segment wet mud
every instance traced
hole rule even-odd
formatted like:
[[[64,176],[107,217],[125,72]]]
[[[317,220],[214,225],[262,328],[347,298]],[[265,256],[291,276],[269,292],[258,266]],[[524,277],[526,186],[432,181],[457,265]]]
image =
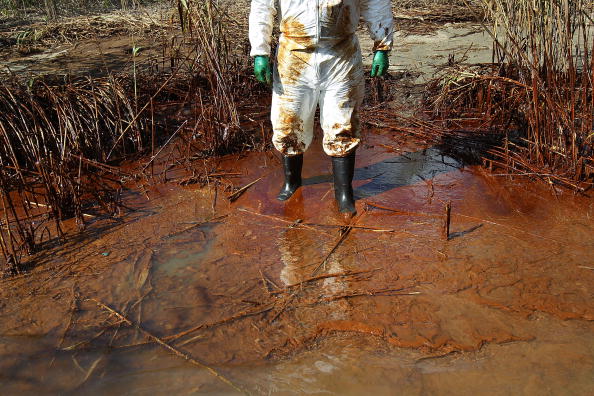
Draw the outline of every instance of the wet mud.
[[[44,75],[48,74],[71,75],[90,75],[94,76],[105,75],[111,72],[132,72],[135,62],[137,67],[145,69],[158,66],[165,68],[170,66],[162,61],[163,50],[160,45],[153,40],[123,36],[114,36],[114,37],[83,40],[74,44],[64,44],[53,48],[49,48],[39,53],[27,56],[10,56],[0,61],[0,68],[19,74]],[[139,48],[136,56],[131,55],[134,47]]]
[[[223,375],[239,388],[255,394],[283,393],[386,394],[486,394],[519,393],[590,394],[594,392],[594,221],[593,198],[557,191],[557,196],[543,186],[488,174],[403,136],[367,127],[358,151],[354,185],[359,214],[347,225],[333,202],[331,160],[324,154],[320,130],[305,158],[303,185],[286,204],[275,200],[283,177],[277,154],[269,152],[225,157],[211,164],[221,173],[241,176],[232,180],[238,187],[259,180],[232,204],[224,196],[230,193],[214,182],[203,188],[182,188],[175,184],[157,185],[147,194],[131,191],[123,198],[129,208],[120,218],[92,218],[84,235],[68,229],[69,240],[40,255],[37,266],[28,273],[0,281],[0,384],[3,394],[114,394],[127,393],[152,394],[235,393],[234,389],[206,369],[189,363],[148,338],[135,324],[177,350]],[[450,234],[444,238],[445,204],[452,204]],[[97,301],[117,311],[133,326],[99,305]]]
[[[232,204],[221,198],[223,191],[160,186],[149,201],[140,196],[127,197],[136,209],[120,222],[103,218],[90,227],[98,232],[57,249],[31,273],[1,282],[1,381],[7,393],[63,392],[118,393],[135,389],[141,392],[233,392],[226,384],[155,345],[88,298],[107,304],[146,330],[225,375],[248,392],[355,393],[368,388],[385,395],[396,387],[410,393],[453,391],[462,384],[481,393],[523,389],[530,394],[544,386],[555,392],[570,388],[581,394],[592,390],[594,324],[591,199],[569,195],[555,199],[540,187],[486,175],[476,168],[467,168],[435,149],[410,144],[388,149],[393,136],[367,129],[363,147],[359,148],[355,184],[359,214],[348,231],[332,200],[330,162],[318,137],[305,157],[304,185],[285,205],[274,199],[282,177],[278,159],[271,153],[226,158],[217,165],[223,171],[243,173],[239,185],[264,177]],[[443,238],[444,202],[453,203],[450,239]]]

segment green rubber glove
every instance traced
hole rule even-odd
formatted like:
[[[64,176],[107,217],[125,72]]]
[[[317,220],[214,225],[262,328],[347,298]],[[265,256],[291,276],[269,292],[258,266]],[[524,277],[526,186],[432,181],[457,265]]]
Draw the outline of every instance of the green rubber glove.
[[[372,65],[371,72],[371,77],[380,77],[385,75],[388,69],[389,63],[388,55],[388,51],[379,50],[375,52]]]
[[[257,80],[263,83],[271,84],[272,71],[270,63],[269,56],[255,56],[254,63],[254,74]]]

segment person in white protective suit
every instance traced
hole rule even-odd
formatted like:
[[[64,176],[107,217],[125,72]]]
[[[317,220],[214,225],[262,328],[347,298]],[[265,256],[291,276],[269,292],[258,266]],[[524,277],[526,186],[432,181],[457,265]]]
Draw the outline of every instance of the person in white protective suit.
[[[344,213],[356,213],[352,185],[355,162],[355,151],[360,142],[360,127],[359,112],[364,94],[364,79],[361,53],[358,40],[355,34],[360,18],[366,23],[374,43],[374,59],[372,67],[372,76],[382,76],[388,68],[388,51],[392,48],[393,20],[390,0],[252,0],[249,21],[249,34],[256,78],[260,81],[270,83],[273,79],[273,95],[271,113],[274,147],[282,153],[285,177],[285,182],[277,198],[282,201],[289,199],[301,185],[301,173],[304,153],[312,142],[314,114],[319,103],[321,125],[324,132],[323,145],[325,153],[332,157],[335,195],[340,211]],[[270,64],[271,39],[278,2],[281,7],[280,37],[274,70]]]

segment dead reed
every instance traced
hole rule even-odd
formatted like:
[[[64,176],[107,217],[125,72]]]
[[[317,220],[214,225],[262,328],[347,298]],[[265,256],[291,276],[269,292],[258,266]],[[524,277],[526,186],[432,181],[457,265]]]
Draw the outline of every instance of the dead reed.
[[[466,21],[475,20],[478,14],[482,14],[481,9],[480,0],[470,0],[469,5],[473,8],[470,10],[465,0],[393,0],[393,8],[396,13],[396,17],[399,24],[399,30],[406,19],[415,19],[422,24],[427,23]]]
[[[549,183],[557,183],[579,191],[591,188],[594,181],[594,153],[592,149],[594,106],[593,86],[594,82],[594,38],[590,16],[591,5],[583,0],[536,1],[483,0],[485,11],[492,23],[487,29],[494,39],[494,65],[451,66],[433,83],[430,101],[435,116],[449,124],[455,119],[458,126],[471,121],[483,129],[497,130],[502,136],[503,144],[490,150],[486,160],[508,172],[539,178]]]
[[[23,257],[38,250],[43,243],[62,236],[61,220],[74,217],[79,227],[100,207],[103,214],[112,215],[119,212],[121,193],[127,180],[153,177],[153,166],[158,162],[165,175],[172,167],[181,166],[190,171],[196,180],[201,180],[200,173],[205,171],[204,165],[194,166],[192,161],[210,155],[219,155],[254,147],[265,141],[264,124],[267,118],[261,103],[254,103],[254,95],[265,89],[248,76],[249,62],[228,37],[228,14],[217,1],[195,2],[180,1],[179,18],[186,35],[183,41],[173,40],[166,52],[172,54],[168,71],[138,71],[138,75],[123,74],[100,77],[54,79],[37,77],[26,81],[13,76],[0,83],[0,197],[2,201],[0,227],[0,246],[8,273],[18,271]],[[127,173],[117,167],[121,160],[133,155],[150,153],[150,160]]]
[[[54,19],[60,16],[67,15],[110,10],[117,9],[125,10],[138,8],[139,6],[159,2],[164,0],[46,0],[42,1],[36,0],[0,0],[0,14],[17,14],[24,15],[38,13],[43,13],[47,19]]]
[[[191,47],[188,59],[192,60],[192,69],[208,81],[210,105],[201,106],[202,118],[210,120],[207,126],[210,130],[205,133],[207,145],[213,148],[213,154],[218,154],[228,150],[230,146],[237,143],[236,138],[241,132],[238,104],[242,100],[242,96],[251,92],[255,86],[246,78],[249,62],[239,49],[242,43],[233,42],[229,27],[235,22],[231,19],[228,9],[233,3],[216,0],[177,0],[180,25]]]
[[[130,78],[112,76],[104,79],[82,79],[61,82],[38,79],[24,83],[15,77],[0,83],[0,189],[4,217],[0,231],[3,251],[7,262],[18,263],[17,255],[35,252],[42,236],[38,231],[37,227],[42,227],[47,235],[50,230],[41,219],[54,219],[54,233],[61,234],[60,220],[74,216],[79,224],[84,224],[83,208],[86,203],[95,202],[113,214],[116,209],[118,185],[120,181],[118,177],[109,179],[102,177],[105,173],[118,173],[104,162],[112,143],[124,129],[129,128],[131,133],[116,148],[117,154],[122,156],[134,152],[142,151],[147,142],[146,119],[134,119],[136,105],[130,95]]]
[[[171,9],[164,0],[159,0],[157,5],[148,5],[153,2],[142,2],[143,7],[138,9],[124,6],[124,1],[116,6],[115,2],[94,0],[78,2],[68,0],[39,2],[5,1],[0,0],[0,52],[9,56],[16,52],[22,55],[27,55],[41,51],[61,43],[73,43],[79,40],[104,38],[122,35],[152,37],[164,39],[171,25],[170,21]]]

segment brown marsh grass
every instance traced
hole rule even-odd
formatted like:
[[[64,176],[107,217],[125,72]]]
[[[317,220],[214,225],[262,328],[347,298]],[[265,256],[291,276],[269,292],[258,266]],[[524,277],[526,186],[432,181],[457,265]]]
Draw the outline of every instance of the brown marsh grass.
[[[74,217],[80,226],[84,226],[89,210],[110,216],[118,213],[121,203],[121,192],[127,179],[144,178],[161,150],[155,144],[176,146],[176,155],[170,157],[171,164],[182,164],[195,173],[190,161],[210,155],[220,155],[255,146],[254,131],[245,127],[246,116],[242,118],[240,106],[247,101],[253,109],[254,95],[263,90],[249,74],[247,57],[230,38],[227,28],[231,19],[219,1],[180,1],[177,10],[184,36],[170,41],[164,53],[171,54],[170,65],[162,71],[138,71],[138,75],[127,74],[59,80],[48,78],[34,78],[26,80],[13,76],[0,82],[0,199],[0,244],[6,273],[19,272],[24,257],[43,248],[45,242],[62,238],[62,220]],[[131,174],[123,172],[117,165],[124,159],[148,154],[151,159]],[[167,102],[172,114],[159,114],[154,111]],[[164,119],[182,111],[188,114],[185,121],[176,116],[159,124]],[[175,144],[174,136],[180,139],[179,147]]]
[[[512,173],[539,178],[552,185],[557,184],[582,192],[594,186],[594,154],[592,149],[594,106],[593,86],[594,78],[594,37],[592,29],[591,4],[584,0],[483,0],[483,7],[491,26],[484,26],[494,40],[494,65],[455,65],[442,73],[433,85],[432,105],[439,119],[470,118],[482,118],[482,125],[504,135],[504,145],[490,150],[488,161]]]

